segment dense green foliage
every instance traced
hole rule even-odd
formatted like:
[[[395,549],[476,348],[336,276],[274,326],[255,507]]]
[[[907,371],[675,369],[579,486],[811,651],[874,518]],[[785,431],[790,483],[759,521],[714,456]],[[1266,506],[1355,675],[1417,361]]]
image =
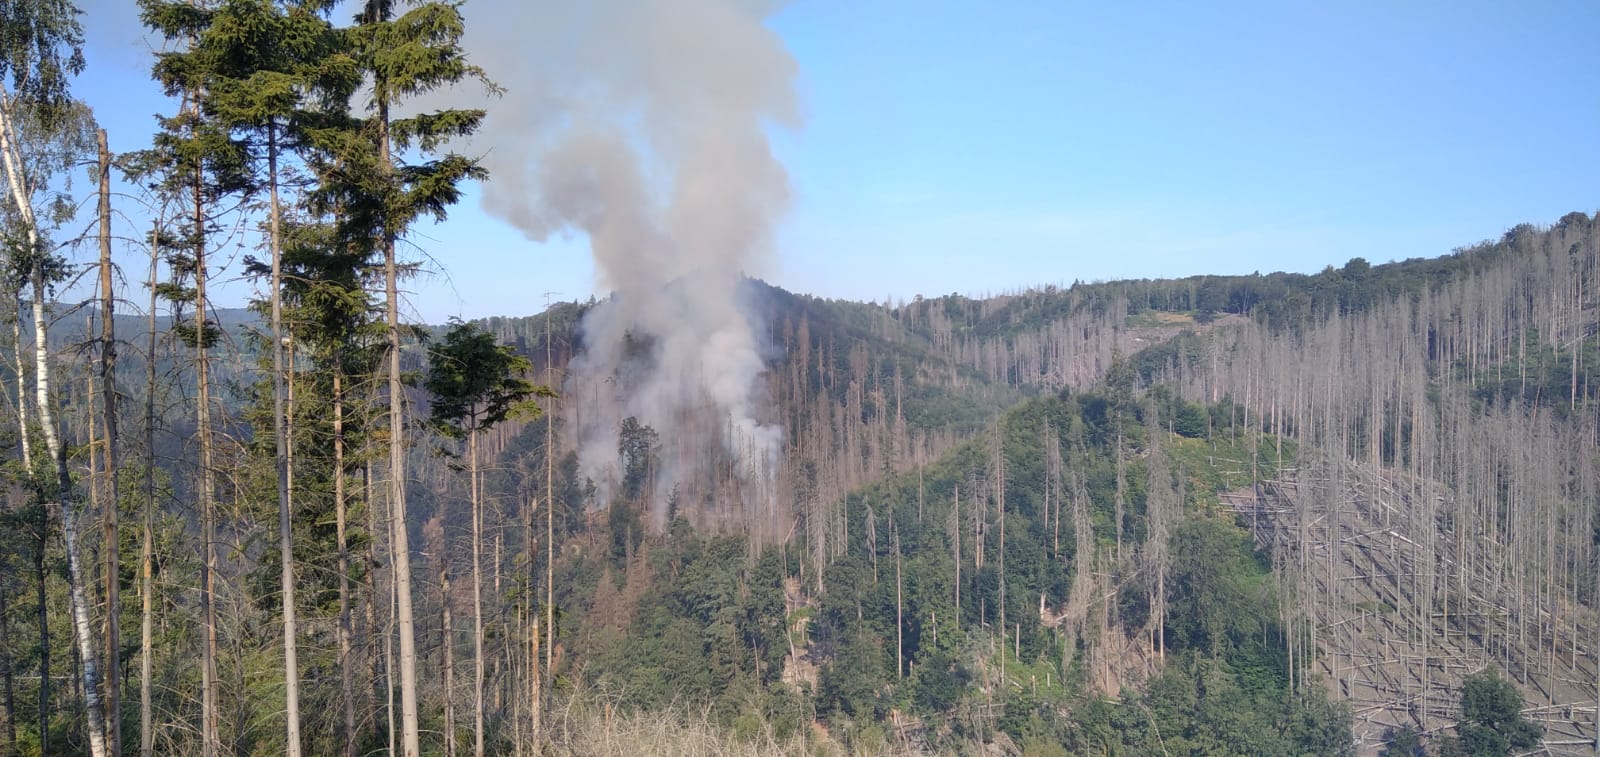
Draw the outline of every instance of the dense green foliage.
[[[497,344],[490,334],[474,324],[455,322],[438,343],[429,348],[429,373],[423,385],[432,400],[430,421],[438,432],[450,438],[460,438],[497,425],[517,415],[537,416],[539,408],[530,401],[537,396],[552,396],[550,388],[537,386],[523,375],[532,368],[528,360],[516,354],[508,347]]]
[[[1488,240],[1438,257],[1410,259],[1375,265],[1358,256],[1337,267],[1330,265],[1315,274],[1277,272],[1230,276],[1206,275],[1185,278],[1079,282],[1066,289],[1051,287],[981,301],[957,294],[926,300],[926,305],[941,307],[962,332],[978,336],[1007,336],[1037,329],[1077,311],[1106,311],[1119,302],[1132,314],[1147,312],[1188,313],[1197,321],[1207,321],[1224,314],[1248,315],[1277,329],[1295,330],[1337,314],[1352,315],[1392,301],[1411,299],[1469,275],[1486,272],[1547,242],[1542,231],[1529,223],[1508,230],[1500,240]],[[1594,222],[1586,213],[1573,212],[1559,220],[1556,229],[1588,230]]]
[[[1445,757],[1500,757],[1529,750],[1538,744],[1543,729],[1522,716],[1523,699],[1513,684],[1486,668],[1468,676],[1464,681],[1461,698],[1461,717],[1455,738],[1446,740],[1441,751]]]
[[[983,494],[996,440],[974,439],[924,470],[887,479],[848,498],[849,546],[817,581],[796,548],[769,546],[753,558],[743,537],[698,535],[682,520],[628,551],[584,549],[561,566],[566,628],[584,678],[616,691],[621,703],[650,710],[686,701],[709,701],[713,716],[729,728],[756,717],[787,733],[815,715],[848,744],[878,744],[887,721],[915,717],[927,742],[946,748],[1005,737],[1019,744],[1057,744],[1073,752],[1169,753],[1334,754],[1350,750],[1348,714],[1325,699],[1317,687],[1291,693],[1268,568],[1238,525],[1206,510],[1208,474],[1184,471],[1194,487],[1171,534],[1165,664],[1145,686],[1106,693],[1090,681],[1091,648],[1112,642],[1042,622],[1039,602],[1056,609],[1068,602],[1076,555],[1071,524],[1054,521],[1055,483],[1046,472],[1051,432],[1089,499],[1096,551],[1108,556],[1115,546],[1116,443],[1125,444],[1125,539],[1131,547],[1146,538],[1144,458],[1168,454],[1181,468],[1192,456],[1181,448],[1189,442],[1220,458],[1243,455],[1223,434],[1207,438],[1205,411],[1158,392],[1155,401],[1082,393],[1030,401],[1004,417],[996,428],[1005,465],[1005,553],[999,560],[999,493]],[[1136,563],[1107,566],[1122,577],[1106,632],[1140,645],[1152,612],[1139,588],[1148,579]],[[978,516],[990,558],[976,570],[966,542],[957,610],[953,520],[957,487],[963,491],[959,529],[970,532]],[[1161,451],[1151,452],[1144,419],[1175,408],[1194,439],[1174,434]],[[1007,630],[997,628],[1004,604]],[[611,529],[632,527],[612,518]]]

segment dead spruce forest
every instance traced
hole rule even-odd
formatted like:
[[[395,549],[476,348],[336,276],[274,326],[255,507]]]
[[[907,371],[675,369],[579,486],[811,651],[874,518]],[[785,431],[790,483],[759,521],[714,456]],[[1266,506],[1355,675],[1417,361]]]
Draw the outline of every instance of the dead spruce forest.
[[[403,318],[417,223],[445,217],[485,167],[449,147],[479,127],[484,111],[409,108],[416,97],[483,78],[462,51],[458,4],[365,2],[346,27],[329,22],[335,3],[139,1],[141,20],[162,47],[150,72],[171,99],[146,149],[116,154],[68,85],[85,66],[76,8],[61,0],[0,5],[0,271],[0,755],[768,755],[772,754],[1421,755],[1593,754],[1600,730],[1600,214],[1531,220],[1490,241],[1374,266],[1356,250],[1318,272],[1077,283],[979,298],[955,295],[878,303],[818,299],[741,276],[738,266],[645,281],[600,301],[529,304],[530,315],[422,326]],[[247,308],[219,308],[214,287],[243,278],[260,294]],[[757,112],[731,131],[769,162]]]
[[[567,429],[628,390],[627,370],[605,387],[571,385],[562,374],[585,346],[579,323],[593,304],[563,303],[537,315],[406,331],[400,356],[413,656],[399,652],[400,588],[381,330],[352,330],[336,345],[295,298],[283,368],[290,567],[281,560],[267,323],[253,313],[222,311],[203,377],[183,319],[115,316],[116,339],[155,345],[116,356],[114,416],[103,400],[101,354],[83,311],[57,317],[53,395],[74,524],[67,524],[33,404],[16,401],[16,364],[32,384],[32,344],[7,360],[12,458],[0,578],[4,751],[87,754],[93,728],[166,754],[200,753],[209,717],[220,754],[275,753],[285,749],[284,574],[293,577],[300,740],[312,754],[386,754],[401,737],[400,679],[413,674],[422,752],[518,754],[725,753],[1422,754],[1588,753],[1595,737],[1600,458],[1596,459],[1600,221],[1579,212],[1447,255],[1374,266],[1358,258],[1320,272],[1080,284],[977,299],[952,296],[885,305],[816,299],[746,280],[745,305],[764,326],[762,396],[783,440],[764,483],[753,481],[711,417],[680,419],[671,437],[626,417],[602,482],[584,474]],[[212,383],[208,434],[197,424],[200,381]],[[630,360],[648,364],[653,345],[639,343]]]

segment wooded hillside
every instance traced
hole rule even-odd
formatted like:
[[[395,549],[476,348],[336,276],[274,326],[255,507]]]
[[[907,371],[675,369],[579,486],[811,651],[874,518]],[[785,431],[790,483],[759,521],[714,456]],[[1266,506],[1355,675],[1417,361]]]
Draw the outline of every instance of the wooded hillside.
[[[459,4],[366,2],[341,26],[332,3],[140,1],[141,22],[165,43],[150,71],[171,101],[146,149],[116,155],[67,84],[83,64],[77,9],[58,0],[7,5],[0,42],[0,223],[5,228],[0,285],[0,483],[0,754],[637,754],[642,753],[1417,754],[1593,753],[1600,731],[1600,222],[1582,211],[1447,255],[1373,266],[1359,256],[1320,272],[1084,283],[1000,295],[870,303],[818,299],[718,270],[718,322],[688,334],[619,319],[640,296],[694,303],[707,284],[689,272],[657,288],[475,323],[411,324],[402,317],[417,223],[445,217],[483,166],[449,147],[481,125],[483,110],[416,111],[414,100],[441,88],[494,85],[464,54]],[[243,310],[218,309],[215,286],[244,276],[260,295]]]

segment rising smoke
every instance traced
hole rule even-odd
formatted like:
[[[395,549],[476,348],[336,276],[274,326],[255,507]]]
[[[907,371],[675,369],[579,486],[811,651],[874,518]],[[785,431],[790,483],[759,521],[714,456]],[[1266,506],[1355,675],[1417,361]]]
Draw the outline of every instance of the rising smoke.
[[[764,366],[755,323],[740,301],[744,274],[759,273],[771,247],[774,223],[789,201],[787,174],[767,144],[766,127],[799,125],[793,89],[796,63],[764,21],[779,4],[746,0],[560,0],[478,2],[469,5],[475,37],[468,40],[474,59],[508,90],[491,108],[482,139],[492,179],[485,187],[484,207],[540,242],[558,234],[584,233],[590,241],[600,288],[615,294],[591,310],[581,325],[584,352],[570,365],[568,422],[579,448],[581,470],[603,488],[616,477],[619,423],[631,415],[656,430],[662,443],[653,509],[660,521],[665,493],[703,464],[706,451],[692,446],[709,436],[738,467],[743,484],[768,493],[782,432],[764,419],[759,382]]]

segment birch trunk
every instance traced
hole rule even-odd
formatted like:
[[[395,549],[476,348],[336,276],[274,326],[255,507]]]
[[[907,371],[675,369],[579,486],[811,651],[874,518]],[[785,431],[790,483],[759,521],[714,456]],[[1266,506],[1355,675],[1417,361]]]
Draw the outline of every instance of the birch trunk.
[[[36,407],[47,452],[54,462],[58,489],[57,496],[69,572],[69,601],[75,640],[81,662],[80,677],[87,714],[85,725],[93,757],[104,757],[108,754],[104,726],[104,713],[99,686],[99,671],[79,550],[76,506],[72,496],[72,484],[64,450],[55,426],[49,398],[50,374],[47,343],[48,327],[45,317],[44,299],[46,292],[42,270],[36,266],[33,273],[34,295],[32,310],[35,331]],[[36,237],[30,226],[29,237]]]
[[[79,550],[75,504],[72,497],[71,480],[63,447],[56,429],[49,399],[50,369],[48,361],[48,329],[44,302],[47,292],[42,261],[35,258],[30,273],[33,291],[32,314],[34,328],[35,370],[35,403],[47,452],[54,463],[58,489],[57,496],[69,569],[69,601],[75,639],[82,662],[80,673],[87,712],[86,728],[93,757],[107,757],[107,747],[104,730],[104,714],[99,689],[99,673]],[[30,251],[42,254],[42,246],[31,201],[30,187],[25,186],[22,161],[16,137],[14,101],[8,92],[0,92],[0,159],[3,163],[7,181]]]

